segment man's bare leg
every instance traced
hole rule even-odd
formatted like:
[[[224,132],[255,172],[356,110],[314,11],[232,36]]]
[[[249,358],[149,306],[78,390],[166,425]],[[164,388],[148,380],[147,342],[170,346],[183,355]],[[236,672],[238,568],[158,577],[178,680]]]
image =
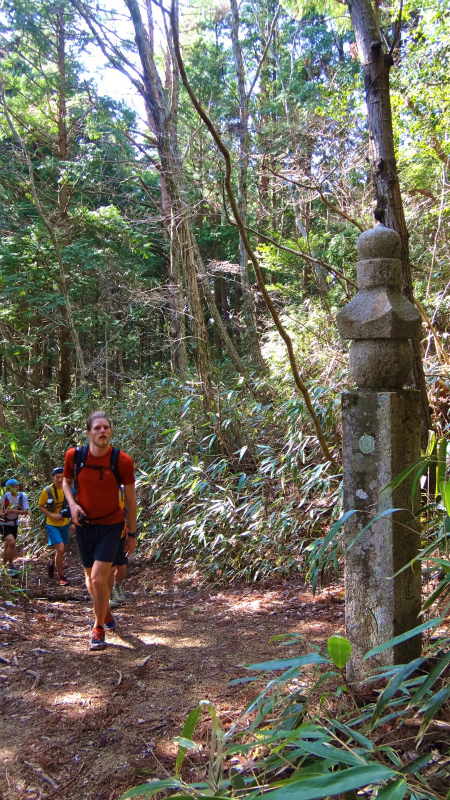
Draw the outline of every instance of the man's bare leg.
[[[63,542],[54,545],[55,551],[55,563],[58,575],[61,578],[63,575],[63,559],[66,548]]]
[[[95,620],[94,627],[99,627],[103,628],[109,605],[110,591],[108,581],[111,571],[112,562],[107,562],[95,561],[92,568],[85,568],[86,585],[93,600]]]
[[[110,595],[113,587],[114,581],[114,576],[116,567],[112,566],[108,577],[108,584]]]
[[[120,586],[126,575],[127,569],[127,565],[125,564],[123,565],[119,565],[116,567],[114,579],[114,583],[118,586]]]
[[[5,547],[4,545],[3,563],[11,565],[15,557],[16,553],[16,545],[14,536],[11,534],[7,534],[4,541]]]

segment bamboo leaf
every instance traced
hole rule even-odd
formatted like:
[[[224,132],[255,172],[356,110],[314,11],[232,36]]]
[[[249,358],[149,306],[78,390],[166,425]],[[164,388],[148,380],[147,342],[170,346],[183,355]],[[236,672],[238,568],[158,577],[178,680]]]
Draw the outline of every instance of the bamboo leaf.
[[[328,639],[327,646],[329,655],[334,664],[341,670],[347,663],[352,651],[351,643],[345,637],[339,636],[333,636]]]
[[[390,783],[379,791],[377,796],[377,800],[402,800],[402,799],[406,793],[408,787],[405,778],[401,778]]]
[[[239,462],[240,462],[248,448],[247,447],[246,445],[242,447],[239,454]]]
[[[435,665],[425,680],[411,700],[409,705],[411,707],[417,704],[431,688],[435,682],[450,663],[450,652],[447,652]]]
[[[446,475],[447,448],[447,439],[442,438],[439,445],[438,452],[437,477],[437,487],[440,489],[441,484],[445,481]]]
[[[153,780],[135,787],[125,792],[120,798],[120,800],[128,800],[132,798],[144,795],[152,795],[161,790],[174,788],[178,789],[182,788],[182,783],[176,779],[168,778],[169,779]]]
[[[407,632],[396,637],[371,650],[363,656],[363,661],[377,654],[404,642],[413,637],[418,635],[426,630],[435,628],[442,624],[442,618],[439,617],[428,621]]]
[[[441,690],[435,695],[425,704],[421,710],[424,714],[424,718],[428,723],[433,718],[436,712],[441,706],[450,696],[450,687]]]
[[[379,698],[374,710],[372,717],[372,722],[375,722],[399,689],[404,680],[420,666],[422,665],[425,660],[424,658],[419,658],[410,662],[398,670],[397,674],[391,679]]]
[[[450,481],[445,481],[444,484],[444,494],[443,499],[447,514],[450,515]]]
[[[275,660],[244,665],[246,669],[265,671],[273,671],[281,669],[286,669],[292,667],[298,667],[313,664],[329,664],[329,661],[318,653],[314,652],[307,655],[299,657]]]
[[[447,575],[438,585],[434,591],[427,599],[422,608],[422,613],[432,606],[437,599],[441,596],[445,589],[450,589],[450,581]]]
[[[175,769],[176,776],[178,775],[186,753],[186,751],[189,745],[185,744],[183,740],[190,741],[201,713],[201,707],[197,705],[189,714],[185,721],[182,731],[181,737],[178,737],[178,751]]]
[[[320,798],[331,797],[346,792],[372,785],[379,785],[384,781],[396,777],[396,773],[391,769],[379,764],[370,764],[310,778],[303,780],[296,780],[270,792],[270,800],[316,800]],[[259,794],[254,798],[264,798],[268,796]],[[302,773],[300,769],[298,775],[300,779]]]

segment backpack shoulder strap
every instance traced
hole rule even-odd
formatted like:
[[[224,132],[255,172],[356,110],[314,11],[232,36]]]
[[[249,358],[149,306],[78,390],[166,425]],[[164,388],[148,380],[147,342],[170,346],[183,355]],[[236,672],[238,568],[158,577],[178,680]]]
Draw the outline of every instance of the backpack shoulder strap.
[[[45,487],[45,491],[47,492],[48,500],[54,499],[54,497],[52,489],[52,484]]]
[[[75,448],[73,469],[74,473],[74,482],[76,491],[78,487],[78,476],[80,471],[83,467],[86,461],[88,453],[89,447],[88,445],[84,445],[81,447],[78,446]]]
[[[110,467],[119,486],[120,489],[122,481],[119,471],[118,464],[120,453],[120,449],[113,447],[111,453],[110,463]]]

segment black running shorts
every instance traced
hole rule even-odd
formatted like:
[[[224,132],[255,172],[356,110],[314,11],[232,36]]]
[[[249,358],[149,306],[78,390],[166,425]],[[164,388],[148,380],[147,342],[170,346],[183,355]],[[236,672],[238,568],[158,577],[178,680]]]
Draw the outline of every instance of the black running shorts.
[[[113,566],[122,566],[128,564],[128,559],[125,553],[125,545],[126,537],[122,537],[120,540],[118,549],[115,561],[113,562]]]
[[[10,534],[12,534],[13,535],[15,539],[17,539],[18,531],[18,526],[16,525],[10,525],[0,524],[0,531],[2,536],[2,540],[5,540],[6,536]]]
[[[110,525],[86,524],[82,526],[75,526],[77,544],[83,566],[91,569],[95,561],[114,563],[116,558],[123,529],[123,522]]]

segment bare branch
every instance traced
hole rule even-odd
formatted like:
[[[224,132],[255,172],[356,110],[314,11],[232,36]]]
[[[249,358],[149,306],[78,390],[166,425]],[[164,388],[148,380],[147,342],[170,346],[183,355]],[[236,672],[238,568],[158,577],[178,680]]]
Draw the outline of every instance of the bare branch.
[[[250,98],[257,81],[265,59],[270,45],[275,28],[276,23],[281,10],[281,3],[279,3],[274,16],[269,32],[264,50],[262,56],[258,65],[257,70],[252,83],[248,92],[248,98]]]
[[[246,250],[253,266],[259,287],[279,333],[286,345],[294,380],[303,397],[315,429],[319,443],[325,458],[332,464],[337,464],[330,451],[321,428],[319,420],[315,411],[307,388],[300,375],[297,365],[291,338],[282,324],[278,314],[267,290],[258,260],[248,238],[246,230],[239,213],[237,204],[231,185],[231,162],[230,153],[223,142],[211,120],[206,114],[193,92],[188,80],[180,50],[177,21],[174,0],[172,0],[171,13],[171,21],[174,46],[179,69],[183,84],[197,112],[204,122],[224,158],[226,170],[225,175],[225,185],[230,205]]]
[[[102,32],[102,36],[97,30],[88,11],[82,3],[77,0],[70,0],[79,13],[85,21],[101,50],[111,65],[127,77],[138,91],[140,94],[144,94],[144,87],[142,82],[142,78],[138,70],[115,45],[110,42],[102,26],[96,21]],[[137,80],[124,66],[125,63],[131,70],[139,75],[140,80]],[[105,45],[106,40],[114,55],[111,53]]]

